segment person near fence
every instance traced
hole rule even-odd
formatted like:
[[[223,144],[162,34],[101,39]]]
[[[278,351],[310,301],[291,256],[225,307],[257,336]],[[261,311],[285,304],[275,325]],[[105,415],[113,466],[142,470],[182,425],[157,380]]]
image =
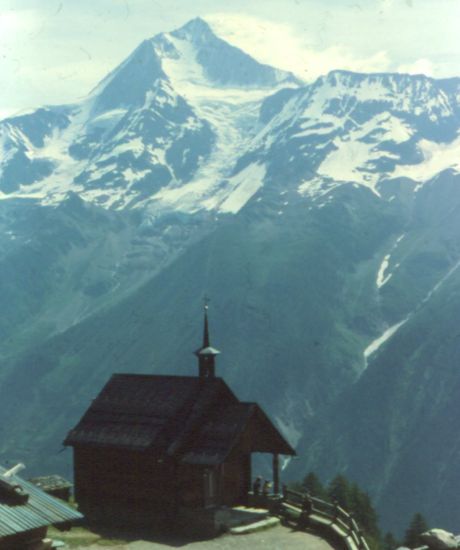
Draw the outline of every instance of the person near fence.
[[[302,501],[302,510],[306,515],[310,515],[313,511],[313,502],[309,493],[306,493]]]
[[[297,523],[299,529],[306,529],[309,525],[309,521],[310,515],[313,510],[313,501],[308,493],[303,496],[301,503],[301,512],[298,519],[298,525]]]
[[[265,480],[263,484],[262,493],[264,497],[267,497],[269,495],[271,486],[273,484],[267,480]]]

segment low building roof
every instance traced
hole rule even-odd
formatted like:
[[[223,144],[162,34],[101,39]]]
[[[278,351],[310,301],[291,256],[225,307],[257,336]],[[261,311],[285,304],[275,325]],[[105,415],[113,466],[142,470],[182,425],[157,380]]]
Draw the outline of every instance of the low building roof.
[[[0,541],[1,538],[52,525],[66,524],[83,518],[82,514],[60,500],[49,495],[31,483],[24,480],[16,475],[12,475],[7,481],[0,485]],[[28,498],[12,499],[11,492],[7,486],[19,487],[18,493],[23,497]],[[7,470],[0,466],[0,480]]]
[[[28,480],[36,486],[45,491],[57,490],[60,489],[70,489],[74,485],[67,480],[60,476],[56,475],[50,475],[46,476],[35,477]]]

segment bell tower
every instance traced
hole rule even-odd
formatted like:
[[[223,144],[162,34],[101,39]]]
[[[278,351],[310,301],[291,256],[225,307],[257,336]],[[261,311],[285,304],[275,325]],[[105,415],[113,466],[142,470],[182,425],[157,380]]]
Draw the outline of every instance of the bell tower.
[[[194,352],[198,358],[199,374],[199,378],[210,378],[215,376],[215,357],[221,352],[210,345],[208,315],[208,299],[205,299],[204,306],[204,318],[203,341],[202,347]]]

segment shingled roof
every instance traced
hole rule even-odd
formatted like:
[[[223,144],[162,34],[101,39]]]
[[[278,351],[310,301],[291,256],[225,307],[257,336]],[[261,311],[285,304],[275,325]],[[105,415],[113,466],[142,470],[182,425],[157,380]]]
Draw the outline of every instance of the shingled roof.
[[[248,452],[262,452],[290,455],[295,455],[295,451],[279,433],[259,406],[254,403],[240,402],[226,406],[214,411],[206,421],[195,431],[193,440],[182,458],[182,462],[193,464],[218,464],[223,462],[242,438],[247,435],[242,447]]]
[[[257,423],[249,452],[273,452],[292,455],[296,453],[284,439],[257,405],[240,402],[221,378],[212,377],[208,378],[178,376],[114,374],[74,429],[70,431],[64,445],[128,448],[134,450],[150,450],[159,454],[174,457],[186,463],[218,464],[225,459],[244,430]],[[261,439],[261,433],[269,434],[268,441]]]
[[[114,374],[91,405],[76,427],[70,431],[64,443],[66,445],[90,445],[127,448],[140,450],[150,448],[165,454],[172,445],[174,451],[179,448],[193,424],[197,423],[209,409],[223,403],[237,402],[237,399],[221,378],[200,379],[196,377],[152,375]]]

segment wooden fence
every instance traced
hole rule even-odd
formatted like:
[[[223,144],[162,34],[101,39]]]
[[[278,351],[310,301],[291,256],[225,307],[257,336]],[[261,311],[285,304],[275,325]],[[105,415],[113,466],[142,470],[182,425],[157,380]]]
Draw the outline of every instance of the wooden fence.
[[[279,502],[278,513],[290,523],[294,522],[299,528],[309,528],[322,530],[339,539],[343,542],[347,550],[369,550],[369,547],[365,539],[361,530],[352,515],[338,505],[311,496],[305,493],[301,493],[290,490],[285,490],[283,496]]]

